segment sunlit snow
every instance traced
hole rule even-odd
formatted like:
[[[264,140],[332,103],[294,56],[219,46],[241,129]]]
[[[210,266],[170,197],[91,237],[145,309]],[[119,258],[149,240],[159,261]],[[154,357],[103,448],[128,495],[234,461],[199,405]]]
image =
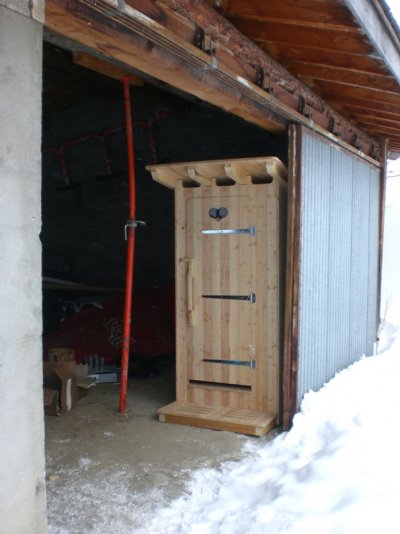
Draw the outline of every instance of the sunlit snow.
[[[386,323],[380,344],[388,349],[376,356],[362,359],[340,373],[319,391],[307,394],[290,432],[261,447],[252,444],[253,453],[239,464],[226,466],[223,470],[205,470],[195,473],[189,485],[187,494],[159,513],[143,532],[152,533],[217,534],[285,533],[296,534],[374,534],[381,532],[388,534],[398,534],[400,530],[399,510],[400,494],[400,434],[397,427],[397,412],[400,405],[400,332],[392,325]]]

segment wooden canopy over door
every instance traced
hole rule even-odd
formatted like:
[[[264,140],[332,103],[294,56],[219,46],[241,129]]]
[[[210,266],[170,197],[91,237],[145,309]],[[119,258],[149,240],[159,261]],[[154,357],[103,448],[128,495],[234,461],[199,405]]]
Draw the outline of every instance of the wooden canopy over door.
[[[286,188],[281,176],[286,176],[286,169],[277,158],[254,158],[238,160],[211,161],[148,167],[155,179],[164,185],[175,188],[177,345],[177,401],[159,411],[160,420],[259,435],[263,434],[276,424],[279,414],[280,325],[279,318],[280,266],[280,239],[279,222],[280,200],[284,200]]]

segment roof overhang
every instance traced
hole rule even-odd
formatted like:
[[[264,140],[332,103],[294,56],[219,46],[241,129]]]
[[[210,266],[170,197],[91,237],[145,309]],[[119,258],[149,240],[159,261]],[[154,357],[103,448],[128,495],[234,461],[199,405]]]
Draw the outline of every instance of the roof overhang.
[[[375,139],[388,138],[390,151],[400,153],[400,133],[398,127],[400,120],[400,49],[399,30],[384,0],[271,0],[267,2],[256,0],[249,2],[242,0],[207,0],[215,8],[239,30],[321,97],[336,111]]]
[[[376,163],[382,158],[383,138],[389,137],[391,150],[400,150],[400,136],[396,124],[400,117],[400,83],[383,59],[382,51],[389,39],[392,44],[391,54],[399,61],[398,40],[389,23],[375,6],[376,0],[348,0],[354,9],[359,8],[359,18],[355,19],[349,6],[335,0],[271,0],[267,3],[262,0],[210,0],[223,14],[203,2],[188,0],[165,0],[156,2],[148,0],[68,0],[46,0],[46,20],[47,36],[54,32],[77,43],[94,54],[134,72],[140,71],[211,103],[271,131],[283,131],[289,123],[304,124],[345,146],[350,150]],[[310,4],[318,4],[319,10],[311,9]],[[363,7],[367,7],[367,13],[362,20]],[[302,55],[295,54],[296,47],[301,49]],[[397,71],[395,60],[389,64]]]

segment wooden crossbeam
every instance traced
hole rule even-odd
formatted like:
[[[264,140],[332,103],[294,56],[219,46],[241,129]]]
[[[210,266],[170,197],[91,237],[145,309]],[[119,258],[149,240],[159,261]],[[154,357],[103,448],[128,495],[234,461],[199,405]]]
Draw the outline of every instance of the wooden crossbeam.
[[[169,188],[175,188],[178,182],[190,180],[200,185],[211,185],[213,180],[228,178],[239,184],[251,184],[253,179],[256,181],[262,179],[286,179],[287,175],[287,170],[284,164],[277,157],[259,157],[255,158],[245,158],[226,160],[210,160],[194,162],[152,165],[148,165],[146,169],[151,172],[153,180]]]

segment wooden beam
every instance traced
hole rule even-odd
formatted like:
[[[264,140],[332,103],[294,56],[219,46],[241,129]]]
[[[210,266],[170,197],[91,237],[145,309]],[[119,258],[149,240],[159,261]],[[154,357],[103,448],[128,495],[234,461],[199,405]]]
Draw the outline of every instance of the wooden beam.
[[[284,164],[276,157],[269,157],[244,158],[224,160],[207,160],[190,162],[166,164],[150,165],[146,166],[146,170],[150,171],[154,180],[170,188],[174,188],[179,184],[189,179],[190,180],[206,186],[211,185],[213,180],[220,178],[228,177],[238,183],[247,185],[251,183],[252,178],[263,179],[287,179],[287,170]]]
[[[297,62],[293,67],[295,74],[300,77],[311,78],[315,80],[330,81],[355,87],[378,87],[380,92],[384,91],[399,95],[400,91],[399,84],[390,76],[386,74],[370,73],[363,72],[352,69],[306,63],[302,62]]]
[[[285,292],[285,312],[283,360],[283,427],[286,431],[291,427],[297,408],[298,371],[299,365],[298,361],[299,343],[299,304],[301,249],[300,245],[302,192],[302,128],[290,124],[289,131],[289,159],[288,182],[287,217],[286,271]]]
[[[209,55],[192,45],[182,41],[174,34],[141,13],[128,6],[124,12],[111,8],[108,1],[70,0],[66,3],[62,0],[47,0],[46,5],[46,27],[93,50],[107,61],[116,61],[127,68],[141,71],[181,89],[236,115],[273,132],[284,131],[286,121],[270,110],[269,106],[254,100],[250,91],[235,79],[232,84],[227,82],[220,70],[212,67],[212,60]]]
[[[400,129],[397,127],[393,127],[375,123],[377,122],[364,120],[359,123],[361,127],[367,130],[372,132],[377,138],[384,136],[391,138],[396,138],[400,139]]]
[[[335,0],[325,0],[321,9],[321,0],[303,0],[300,2],[297,0],[282,0],[278,2],[265,2],[265,0],[233,0],[226,1],[216,0],[207,0],[207,3],[212,7],[228,18],[236,14],[248,19],[265,20],[266,18],[283,19],[289,18],[295,20],[299,23],[308,22],[342,25],[347,26],[354,24],[345,8]]]
[[[234,163],[229,163],[224,166],[224,168],[226,175],[237,183],[242,184],[247,184],[251,183],[251,175],[247,172]]]
[[[327,94],[326,97],[327,101],[333,106],[343,110],[345,115],[350,111],[354,109],[380,113],[381,112],[385,112],[391,115],[398,115],[400,111],[399,105],[378,102],[371,99],[353,97],[349,96],[344,99],[344,98],[336,94]]]
[[[285,65],[290,70],[292,66],[296,66],[298,62],[350,69],[354,69],[361,72],[387,75],[387,70],[384,66],[380,58],[360,54],[348,53],[344,51],[328,51],[317,48],[307,47],[300,44],[296,46],[266,42],[263,45],[263,49]]]
[[[363,39],[360,33],[355,34],[343,31],[320,29],[312,29],[292,26],[286,23],[277,24],[268,22],[253,20],[244,20],[233,18],[233,22],[238,29],[244,34],[249,36],[256,42],[270,41],[288,44],[297,45],[300,43],[304,46],[319,48],[325,50],[337,50],[346,49],[348,52],[370,54],[374,52],[373,48],[367,40]]]
[[[369,40],[380,54],[388,69],[400,84],[400,42],[398,36],[392,26],[380,4],[377,0],[372,0],[373,7],[370,5],[366,6],[365,0],[344,0],[344,2],[352,13],[355,18],[363,29]]]
[[[276,17],[265,15],[254,17],[242,16],[239,14],[232,15],[227,18],[237,27],[253,21],[260,22],[264,24],[272,24],[276,26],[283,25],[289,27],[301,28],[315,31],[318,30],[351,33],[358,34],[359,32],[357,25],[351,23],[351,19],[348,19],[347,24],[338,24],[313,20],[299,20],[286,13],[286,16]]]
[[[134,86],[144,86],[144,80],[138,76],[134,75],[126,70],[115,65],[109,62],[89,54],[79,52],[73,52],[73,62],[76,64],[94,71],[111,78],[121,81],[125,76],[129,76],[130,84]]]
[[[221,35],[221,29],[215,12],[202,4],[178,0],[179,12],[172,11],[165,4],[176,5],[175,0],[166,0],[162,3],[148,0],[129,0],[129,5],[115,0],[70,0],[66,3],[61,0],[46,0],[46,24],[47,28],[83,45],[105,59],[152,76],[271,131],[283,131],[288,121],[303,124],[334,140],[334,136],[328,130],[332,120],[341,127],[341,139],[335,139],[352,151],[351,140],[356,133],[362,149],[355,151],[360,155],[376,154],[379,144],[325,104],[322,99],[251,43],[251,54],[246,51],[248,40],[236,30],[229,31],[214,42],[215,54],[214,59],[206,52],[187,40],[190,35],[196,35],[196,23],[200,21],[210,32],[210,36]],[[267,90],[257,86],[258,72],[256,66],[258,61],[269,70],[263,85]],[[306,114],[300,109],[301,99],[306,105]],[[311,114],[307,106],[312,107]]]
[[[304,98],[305,104],[329,118],[326,124],[316,123],[326,129],[332,120],[348,128],[349,124],[344,117],[337,114],[334,109],[327,107],[325,102],[317,94],[287,71],[283,70],[281,66],[268,56],[252,41],[241,33],[226,20],[203,2],[190,0],[163,0],[163,4],[166,4],[180,15],[193,23],[206,29],[207,33],[214,41],[217,54],[220,48],[229,50],[230,56],[235,58],[242,64],[254,65],[265,72],[268,77],[265,86],[281,98],[282,92],[286,93],[285,98],[291,98],[286,95],[294,95],[298,98]],[[316,0],[310,9],[314,9],[318,5],[316,12],[320,12],[320,0]],[[298,5],[298,0],[292,0],[287,12],[291,10],[293,6]],[[338,5],[337,0],[329,0],[330,5]],[[263,4],[265,0],[258,0],[257,9]],[[358,131],[359,138],[364,138],[364,134]],[[342,139],[346,138],[342,131]],[[302,0],[302,5],[308,0]],[[325,5],[327,0],[323,0]],[[270,3],[267,3],[268,8]]]
[[[388,117],[382,111],[381,113],[377,112],[374,114],[366,111],[365,113],[359,112],[350,112],[351,116],[353,120],[359,123],[370,125],[376,125],[378,121],[380,126],[386,126],[395,128],[400,134],[399,124],[400,126],[400,109],[397,116],[392,115]]]
[[[381,298],[382,294],[382,283],[381,285],[382,277],[383,255],[384,233],[386,191],[387,164],[388,154],[388,138],[382,140],[381,152],[382,162],[382,166],[380,172],[379,202],[379,219],[378,242],[378,281],[377,286],[378,290],[377,299],[377,308],[376,327],[378,331],[380,320]]]
[[[212,180],[210,177],[206,176],[202,173],[193,165],[189,165],[187,168],[187,172],[188,178],[194,180],[200,184],[206,186],[210,186],[212,182]]]
[[[334,96],[342,100],[354,98],[371,100],[373,102],[379,102],[385,104],[390,104],[400,106],[400,92],[396,94],[385,92],[380,92],[378,88],[370,87],[360,87],[356,88],[351,86],[334,81],[328,80],[321,81],[315,80],[314,85],[327,99],[331,96]],[[312,79],[310,77],[310,83],[312,83]]]

